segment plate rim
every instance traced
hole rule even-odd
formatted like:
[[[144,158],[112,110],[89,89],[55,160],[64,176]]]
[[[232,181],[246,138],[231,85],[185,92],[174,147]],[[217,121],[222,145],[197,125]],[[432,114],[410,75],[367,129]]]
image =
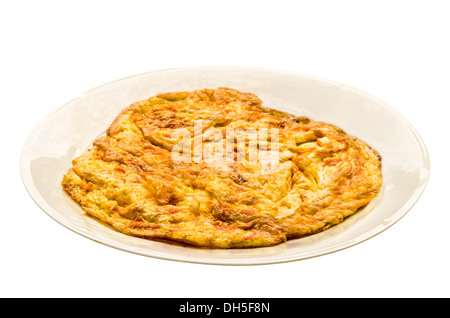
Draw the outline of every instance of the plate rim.
[[[31,131],[25,141],[20,156],[20,172],[22,181],[28,194],[39,208],[52,219],[66,228],[79,235],[106,246],[130,253],[157,259],[188,263],[218,265],[240,266],[276,264],[297,261],[313,258],[337,252],[359,244],[383,232],[394,225],[408,213],[416,204],[426,189],[430,175],[430,156],[424,141],[414,126],[401,114],[389,104],[367,92],[347,84],[337,81],[295,71],[263,67],[243,66],[210,65],[206,66],[196,66],[159,69],[123,77],[94,87],[74,97],[53,110],[41,119]],[[407,127],[415,138],[423,155],[424,163],[423,167],[426,172],[421,185],[402,205],[390,218],[390,222],[381,229],[374,228],[354,238],[344,246],[312,255],[302,257],[293,255],[289,257],[266,260],[260,258],[256,260],[250,259],[244,261],[240,258],[230,260],[222,259],[194,259],[189,257],[171,256],[158,256],[131,250],[126,248],[127,244],[123,244],[110,239],[99,240],[92,236],[77,230],[63,217],[53,208],[49,206],[45,199],[36,191],[29,166],[29,162],[25,158],[26,152],[33,138],[36,134],[54,114],[69,106],[72,102],[96,90],[121,81],[142,76],[163,72],[186,70],[214,69],[215,68],[237,69],[244,70],[274,72],[287,74],[343,87],[350,89],[382,105]]]

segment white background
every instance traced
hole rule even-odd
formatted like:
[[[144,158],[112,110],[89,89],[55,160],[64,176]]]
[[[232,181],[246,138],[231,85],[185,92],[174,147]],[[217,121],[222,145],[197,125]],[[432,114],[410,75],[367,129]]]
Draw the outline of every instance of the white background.
[[[446,1],[210,1],[129,1],[1,1],[0,6],[0,28],[1,146],[0,296],[5,297],[450,297],[450,267],[449,149],[450,67],[450,3]],[[427,146],[431,159],[431,176],[425,192],[410,212],[391,228],[366,242],[339,252],[311,259],[275,265],[247,266],[225,266],[190,264],[154,259],[121,251],[96,243],[68,230],[54,221],[38,208],[28,195],[21,181],[19,163],[22,146],[34,126],[50,112],[75,96],[101,84],[130,75],[159,69],[202,65],[224,65],[253,66],[296,71],[334,80],[356,87],[380,98],[395,108],[417,128]]]

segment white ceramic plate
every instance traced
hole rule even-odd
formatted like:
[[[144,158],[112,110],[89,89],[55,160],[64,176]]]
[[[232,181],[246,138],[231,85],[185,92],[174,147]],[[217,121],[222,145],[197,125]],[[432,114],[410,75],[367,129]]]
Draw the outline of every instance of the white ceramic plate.
[[[429,176],[429,158],[425,147],[417,132],[402,116],[383,102],[357,89],[335,82],[293,72],[243,67],[195,67],[191,68],[161,70],[124,78],[93,89],[75,98],[46,117],[32,132],[24,146],[21,159],[21,170],[23,181],[30,195],[40,208],[56,221],[79,234],[100,243],[126,251],[157,258],[180,261],[213,264],[242,265],[276,263],[303,259],[331,253],[357,244],[387,229],[407,213],[419,198],[425,187]],[[71,160],[85,151],[96,137],[102,134],[121,110],[133,102],[147,98],[161,92],[214,88],[224,86],[257,94],[263,100],[264,105],[294,114],[334,124],[366,142],[377,150],[382,155],[384,185],[383,190],[370,204],[344,222],[321,233],[287,242],[273,247],[248,249],[214,250],[183,247],[128,236],[115,231],[86,216],[78,205],[69,198],[60,186],[63,175],[71,166]]]

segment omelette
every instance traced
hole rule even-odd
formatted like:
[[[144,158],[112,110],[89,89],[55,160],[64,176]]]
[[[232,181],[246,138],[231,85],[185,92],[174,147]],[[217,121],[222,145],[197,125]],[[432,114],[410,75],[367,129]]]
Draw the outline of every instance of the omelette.
[[[349,135],[335,125],[295,116],[266,106],[255,94],[224,87],[214,89],[161,93],[147,99],[135,102],[121,112],[107,129],[105,135],[97,138],[86,152],[72,161],[72,166],[63,177],[62,187],[81,207],[85,213],[105,223],[121,233],[141,238],[196,247],[225,249],[273,246],[294,239],[317,233],[340,223],[366,205],[377,195],[382,185],[381,158],[377,151],[359,139]]]

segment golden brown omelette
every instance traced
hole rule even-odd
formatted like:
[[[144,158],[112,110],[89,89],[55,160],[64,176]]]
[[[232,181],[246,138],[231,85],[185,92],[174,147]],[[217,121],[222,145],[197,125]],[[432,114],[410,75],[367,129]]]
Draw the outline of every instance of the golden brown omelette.
[[[215,248],[236,248],[270,246],[324,230],[343,221],[375,197],[382,185],[381,158],[376,151],[360,140],[347,134],[336,126],[289,114],[262,106],[262,101],[252,93],[245,93],[229,88],[219,88],[165,93],[135,103],[122,111],[107,130],[106,135],[94,140],[93,147],[72,162],[73,166],[64,177],[62,183],[63,189],[79,204],[86,213],[103,221],[122,233],[147,239],[183,243],[193,246]]]

